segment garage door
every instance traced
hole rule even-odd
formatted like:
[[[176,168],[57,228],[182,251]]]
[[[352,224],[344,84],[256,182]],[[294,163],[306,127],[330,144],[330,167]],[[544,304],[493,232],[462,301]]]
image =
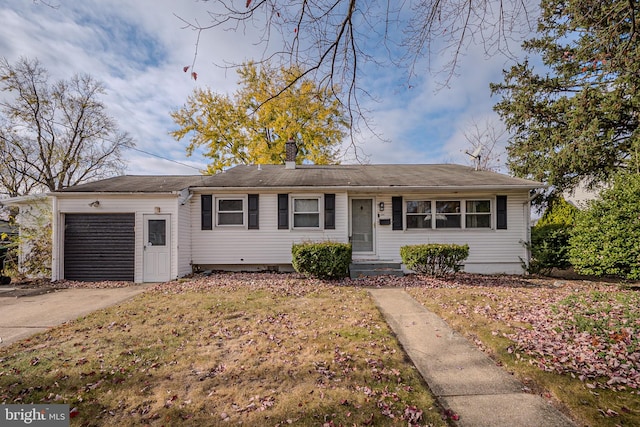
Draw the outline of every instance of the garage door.
[[[64,262],[64,276],[67,280],[90,281],[115,280],[128,281],[134,281],[135,221],[135,214],[65,214]]]

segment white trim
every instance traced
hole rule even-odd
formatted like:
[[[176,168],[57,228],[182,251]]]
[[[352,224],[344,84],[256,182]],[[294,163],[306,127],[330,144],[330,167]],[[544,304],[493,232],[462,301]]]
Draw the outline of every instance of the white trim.
[[[353,235],[353,200],[367,200],[371,201],[372,222],[371,227],[372,231],[372,251],[368,252],[353,252],[353,259],[377,259],[377,252],[378,254],[377,245],[376,226],[378,215],[377,216],[378,210],[376,209],[378,205],[377,200],[375,196],[356,196],[348,198],[348,232],[351,239]]]
[[[229,195],[213,196],[213,204],[214,226],[222,228],[248,228],[248,197],[245,193],[244,195]],[[219,206],[219,201],[223,201],[226,200],[242,200],[242,224],[219,224],[219,213],[240,213],[240,211],[220,211]]]
[[[305,231],[324,230],[324,194],[301,194],[297,193],[295,194],[290,194],[289,197],[290,208],[289,212],[290,228],[292,230],[303,230]],[[295,200],[317,200],[318,204],[318,227],[295,227],[295,214],[315,214],[315,212],[295,212]]]

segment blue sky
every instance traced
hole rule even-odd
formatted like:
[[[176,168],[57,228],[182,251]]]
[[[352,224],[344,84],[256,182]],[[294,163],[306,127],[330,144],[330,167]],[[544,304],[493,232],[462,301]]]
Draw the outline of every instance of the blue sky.
[[[56,9],[30,0],[4,0],[0,6],[0,54],[12,63],[22,56],[39,59],[54,79],[67,78],[76,73],[87,73],[106,84],[107,94],[103,99],[122,130],[129,132],[135,140],[137,150],[127,151],[127,174],[192,174],[205,167],[207,160],[196,154],[186,158],[185,149],[187,141],[176,141],[167,133],[175,127],[169,115],[170,111],[181,106],[195,87],[208,85],[214,92],[231,93],[236,90],[236,73],[216,66],[226,61],[243,61],[260,57],[262,51],[248,39],[235,32],[208,31],[202,35],[197,58],[198,80],[194,81],[182,69],[193,62],[196,33],[185,29],[176,15],[206,23],[213,3],[191,0],[125,0],[68,2],[49,0]],[[425,71],[408,86],[404,70],[389,66],[368,72],[367,88],[380,100],[365,105],[371,112],[370,118],[375,130],[390,142],[383,142],[370,135],[360,135],[360,147],[371,163],[470,163],[463,150],[470,148],[464,136],[472,121],[480,124],[490,121],[495,123],[499,120],[491,108],[498,99],[490,97],[489,83],[501,81],[501,71],[512,63],[501,55],[486,58],[483,47],[471,44],[462,58],[462,66],[448,88],[440,88],[441,80]],[[446,56],[434,55],[430,68],[436,70],[448,60]],[[517,42],[512,46],[517,52]]]

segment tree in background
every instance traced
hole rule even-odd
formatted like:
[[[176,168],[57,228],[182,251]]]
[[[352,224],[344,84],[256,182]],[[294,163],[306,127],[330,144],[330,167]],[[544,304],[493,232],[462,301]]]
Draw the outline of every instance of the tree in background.
[[[108,114],[99,97],[104,94],[104,86],[88,75],[76,75],[69,79],[50,83],[47,71],[37,60],[22,58],[15,64],[11,64],[5,59],[0,60],[0,89],[5,95],[0,100],[0,195],[12,197],[23,196],[45,191],[55,191],[84,182],[102,178],[122,172],[124,166],[123,150],[134,145],[130,135],[119,130],[114,120]],[[51,268],[51,208],[45,198],[21,209],[18,219],[21,231],[10,245],[10,251],[15,255],[19,250],[20,264],[10,266],[14,271],[33,276],[47,276]],[[13,220],[18,212],[12,212]]]
[[[613,187],[602,191],[599,199],[593,201],[589,204],[587,209],[578,213],[570,240],[570,259],[577,272],[588,275],[601,276],[616,276],[635,280],[640,279],[640,196],[640,174],[631,172],[619,175],[614,181]]]
[[[104,86],[88,75],[76,75],[69,79],[50,83],[47,71],[37,60],[22,58],[15,64],[11,64],[5,59],[0,60],[0,89],[7,95],[0,100],[0,156],[3,160],[0,164],[0,194],[19,196],[45,190],[54,191],[84,182],[102,178],[121,172],[124,166],[123,150],[134,145],[130,135],[119,130],[114,120],[108,114],[99,97],[104,94]]]
[[[407,1],[317,0],[311,2],[306,0],[248,0],[244,2],[213,0],[208,14],[209,22],[201,24],[201,19],[183,19],[185,26],[197,32],[197,41],[193,64],[184,68],[186,73],[190,68],[193,78],[197,77],[194,68],[197,55],[197,47],[203,31],[242,31],[246,28],[256,29],[258,36],[251,42],[264,48],[264,60],[284,66],[295,64],[300,68],[299,78],[311,78],[324,89],[332,91],[339,87],[337,95],[349,113],[350,125],[363,114],[359,100],[369,94],[370,88],[362,84],[365,66],[405,68],[407,87],[415,76],[429,70],[432,64],[431,57],[436,58],[434,70],[440,74],[442,84],[446,85],[456,73],[459,61],[471,43],[481,44],[487,55],[502,53],[510,56],[509,43],[530,31],[529,19],[531,13],[526,2],[515,0],[411,0]]]
[[[214,93],[209,89],[195,89],[183,107],[170,113],[178,128],[170,133],[175,139],[189,138],[190,142],[186,150],[189,156],[198,148],[204,148],[204,155],[212,160],[206,172],[212,174],[237,164],[283,164],[285,160],[285,143],[292,138],[297,143],[298,149],[297,162],[307,161],[316,164],[329,164],[338,162],[339,152],[337,148],[347,134],[348,122],[343,108],[330,89],[321,89],[310,79],[299,79],[300,70],[295,67],[286,69],[271,67],[264,63],[259,69],[254,63],[248,63],[238,70],[240,89],[231,96]]]
[[[471,120],[463,132],[464,137],[470,148],[464,151],[470,158],[468,159],[470,164],[480,170],[484,170],[498,172],[501,166],[500,153],[503,144],[507,134],[506,130],[501,123],[488,119],[481,123],[475,120]]]
[[[583,181],[589,188],[607,181],[622,169],[637,170],[640,141],[640,6],[637,1],[615,0],[604,2],[597,0],[566,1],[554,0],[542,0],[538,36],[524,43],[524,50],[541,57],[544,64],[538,71],[531,62],[525,61],[504,72],[504,83],[492,85],[492,92],[502,95],[502,99],[495,107],[512,135],[507,147],[509,168],[518,176],[530,178],[548,183],[556,191],[570,190]]]

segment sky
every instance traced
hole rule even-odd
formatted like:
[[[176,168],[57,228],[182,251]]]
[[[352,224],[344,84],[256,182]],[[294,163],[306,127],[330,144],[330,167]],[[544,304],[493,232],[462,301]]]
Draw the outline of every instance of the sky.
[[[87,73],[105,84],[107,93],[102,99],[121,130],[128,132],[136,142],[135,149],[126,150],[127,174],[145,175],[196,174],[206,167],[207,159],[196,152],[190,157],[186,156],[187,140],[176,141],[168,133],[176,127],[168,113],[182,106],[196,87],[208,87],[215,92],[231,94],[238,88],[236,72],[217,66],[229,61],[241,62],[261,57],[262,49],[241,33],[212,30],[202,33],[198,47],[196,67],[199,77],[195,80],[182,70],[194,60],[196,33],[186,28],[179,17],[207,24],[212,2],[193,0],[112,0],[108,1],[92,0],[75,1],[49,0],[45,3],[35,0],[3,0],[0,5],[0,55],[13,64],[21,57],[37,58],[49,72],[53,80],[69,78],[77,73]],[[471,147],[464,135],[473,123],[499,123],[499,118],[491,109],[498,99],[490,96],[489,83],[502,81],[502,72],[514,61],[499,54],[486,58],[483,47],[472,44],[463,54],[461,65],[448,87],[442,88],[442,79],[426,70],[408,84],[404,70],[392,66],[370,71],[366,86],[379,101],[366,101],[370,122],[384,141],[371,135],[360,134],[359,148],[366,162],[373,164],[416,163],[450,163],[471,164],[470,158],[463,152]],[[439,69],[438,62],[447,59],[436,54],[432,59],[432,69]],[[504,164],[503,144],[494,149]],[[348,155],[342,163],[354,163]],[[517,53],[518,47],[516,43],[510,47]]]

